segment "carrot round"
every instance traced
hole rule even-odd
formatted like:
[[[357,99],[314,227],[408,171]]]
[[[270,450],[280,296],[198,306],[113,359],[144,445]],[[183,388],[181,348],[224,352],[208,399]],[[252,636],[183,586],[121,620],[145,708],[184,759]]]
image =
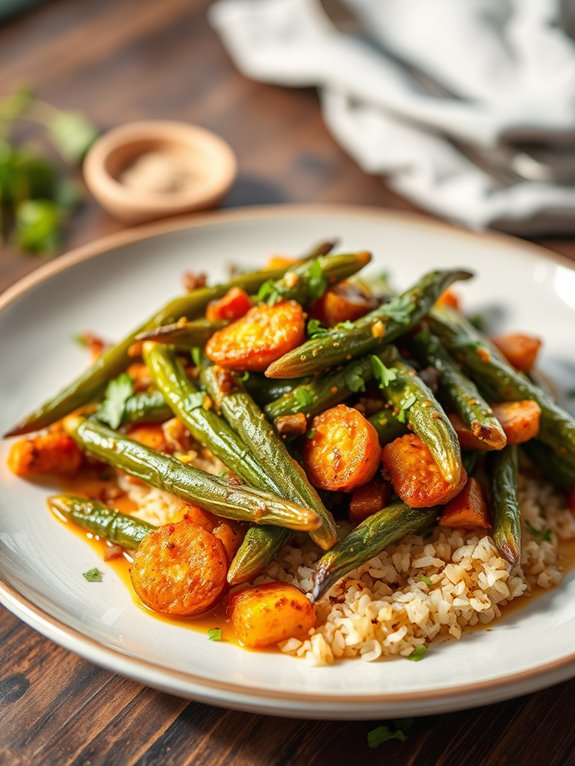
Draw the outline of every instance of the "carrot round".
[[[429,507],[446,503],[458,494],[465,484],[467,477],[463,469],[460,481],[455,484],[448,483],[443,477],[428,448],[416,434],[408,434],[385,445],[382,451],[382,461],[396,493],[407,505],[414,508]]]
[[[251,587],[232,595],[228,601],[228,615],[236,638],[245,646],[252,648],[263,648],[273,646],[291,637],[304,638],[315,625],[316,619],[315,609],[305,595],[294,586],[280,582],[273,582],[267,584]]]
[[[133,587],[144,604],[157,612],[174,615],[187,616],[202,613],[213,606],[221,594],[226,583],[227,555],[223,543],[207,530],[186,519],[173,524],[169,524],[151,532],[140,544],[136,552],[130,571]]]
[[[303,342],[305,334],[305,323],[303,308],[295,301],[282,301],[273,305],[263,304],[254,307],[241,318],[213,335],[206,345],[206,354],[211,361],[225,368],[237,370],[263,371],[274,361],[295,348]]]
[[[313,419],[312,438],[307,441],[304,448],[304,467],[311,482],[318,488],[334,491],[351,491],[372,479],[378,469],[380,457],[380,450],[377,432],[370,422],[357,410],[342,404],[325,411]]]
[[[8,466],[13,473],[21,477],[28,477],[51,474],[62,476],[71,476],[78,472],[83,462],[83,455],[73,438],[64,432],[61,427],[57,426],[33,436],[23,438],[12,445],[7,462]]]

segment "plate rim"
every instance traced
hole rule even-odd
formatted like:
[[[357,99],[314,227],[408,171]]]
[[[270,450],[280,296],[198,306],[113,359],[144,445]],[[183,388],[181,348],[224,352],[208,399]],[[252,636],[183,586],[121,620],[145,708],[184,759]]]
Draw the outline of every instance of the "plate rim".
[[[407,703],[443,703],[438,706],[444,711],[462,703],[473,706],[473,695],[492,692],[492,701],[539,689],[575,676],[575,651],[558,659],[498,678],[425,691],[335,695],[331,694],[282,692],[207,678],[154,663],[107,646],[50,614],[0,577],[0,602],[13,614],[51,640],[71,651],[114,672],[154,685],[148,676],[160,674],[166,682],[163,689],[182,695],[184,686],[194,685],[200,689],[204,701],[219,705],[229,704],[222,694],[232,695],[234,705],[242,709],[252,708],[260,713],[273,706],[275,714],[294,715],[298,712],[289,706],[299,702],[305,706],[325,703],[327,708],[300,711],[310,718],[310,712],[337,714],[336,707],[352,703],[366,706],[376,713],[382,706]],[[448,235],[461,237],[471,240],[489,240],[498,245],[519,248],[532,258],[552,262],[575,271],[575,262],[540,245],[502,233],[469,231],[415,212],[340,204],[321,204],[297,205],[276,205],[249,206],[168,220],[118,232],[81,246],[45,264],[19,280],[0,295],[0,312],[40,284],[86,260],[97,257],[115,248],[170,233],[214,224],[266,217],[275,217],[335,215],[403,222],[416,227],[439,230]],[[190,696],[197,699],[200,693],[189,690]],[[353,711],[346,710],[345,717],[350,718]],[[514,689],[517,685],[530,688]]]

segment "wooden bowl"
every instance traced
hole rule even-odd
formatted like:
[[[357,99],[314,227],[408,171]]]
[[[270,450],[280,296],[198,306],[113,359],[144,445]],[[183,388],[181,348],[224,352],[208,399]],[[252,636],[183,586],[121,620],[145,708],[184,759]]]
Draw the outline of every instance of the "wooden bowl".
[[[124,223],[135,224],[193,211],[213,208],[229,190],[237,174],[236,157],[228,144],[214,133],[194,125],[167,121],[145,121],[126,124],[110,131],[97,140],[87,154],[84,164],[84,177],[90,191],[102,206],[113,216]],[[161,166],[164,157],[164,170],[172,168],[187,181],[169,190],[155,188],[138,174],[136,163],[145,163],[152,155]]]

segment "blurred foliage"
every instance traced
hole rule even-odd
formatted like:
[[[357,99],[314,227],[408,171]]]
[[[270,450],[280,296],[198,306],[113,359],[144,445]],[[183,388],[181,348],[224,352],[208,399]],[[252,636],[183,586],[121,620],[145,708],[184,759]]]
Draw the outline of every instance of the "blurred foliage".
[[[36,98],[30,88],[20,88],[0,101],[0,241],[10,241],[26,252],[42,254],[54,253],[59,249],[64,225],[80,200],[79,186],[70,178],[70,168],[80,164],[86,152],[98,136],[98,130],[81,114],[61,110]],[[16,127],[20,121],[29,121],[40,125],[63,162],[59,162],[36,146],[17,143],[13,137]]]

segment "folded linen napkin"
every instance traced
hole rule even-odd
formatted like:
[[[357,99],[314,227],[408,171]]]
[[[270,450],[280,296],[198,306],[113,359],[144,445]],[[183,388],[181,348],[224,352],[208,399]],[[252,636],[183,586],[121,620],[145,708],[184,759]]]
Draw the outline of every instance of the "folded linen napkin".
[[[353,32],[341,32],[325,13],[321,0],[220,0],[210,7],[210,19],[240,70],[253,79],[290,86],[318,86],[325,120],[337,139],[367,172],[384,175],[389,185],[424,208],[474,228],[490,227],[525,234],[575,231],[575,47],[571,34],[575,28],[575,0],[410,0],[341,0],[355,20]]]

